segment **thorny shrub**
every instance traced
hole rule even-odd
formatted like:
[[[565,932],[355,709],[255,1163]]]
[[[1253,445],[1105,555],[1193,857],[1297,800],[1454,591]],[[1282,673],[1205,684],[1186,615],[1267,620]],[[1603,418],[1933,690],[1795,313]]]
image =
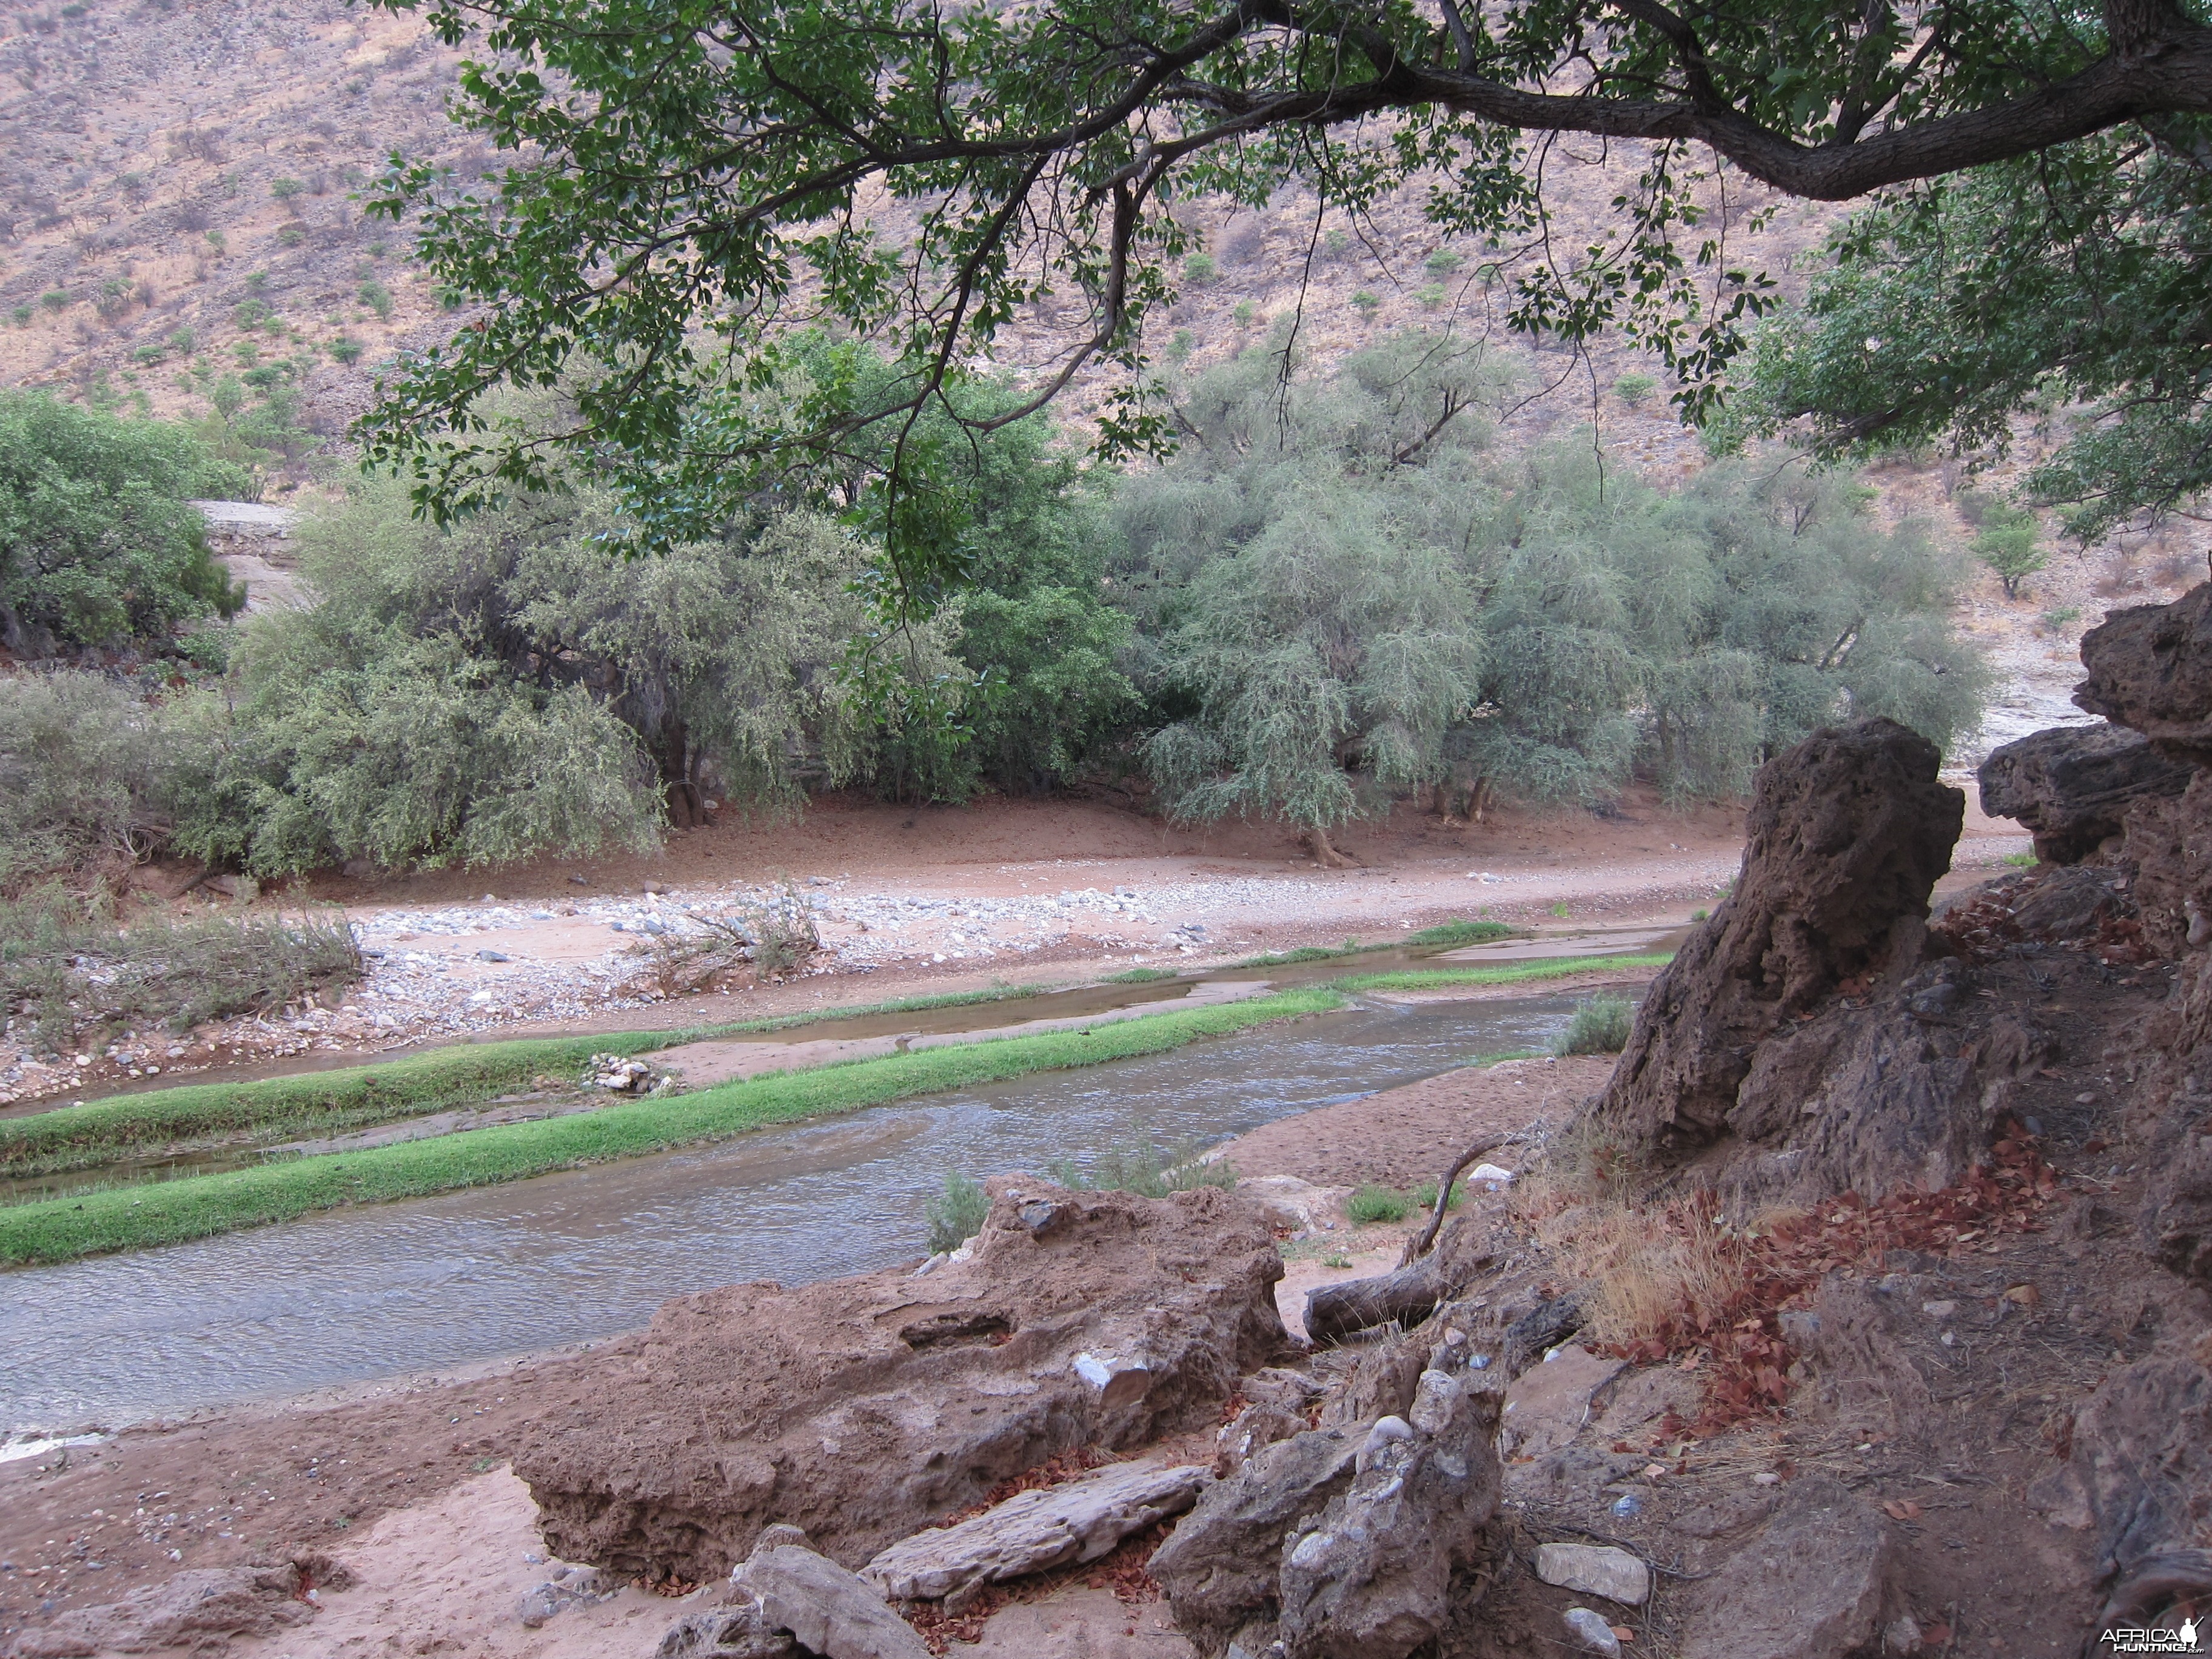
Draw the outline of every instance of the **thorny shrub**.
[[[58,1052],[105,1040],[105,1033],[124,1027],[164,1024],[180,1031],[206,1021],[272,1010],[359,981],[365,969],[357,942],[343,919],[252,917],[196,919],[176,923],[156,916],[121,927],[52,888],[0,904],[0,1012],[44,1051]]]
[[[822,946],[811,902],[787,878],[769,898],[759,902],[741,902],[720,916],[691,915],[643,946],[657,984],[665,995],[684,994],[757,981],[777,981],[799,972]]]

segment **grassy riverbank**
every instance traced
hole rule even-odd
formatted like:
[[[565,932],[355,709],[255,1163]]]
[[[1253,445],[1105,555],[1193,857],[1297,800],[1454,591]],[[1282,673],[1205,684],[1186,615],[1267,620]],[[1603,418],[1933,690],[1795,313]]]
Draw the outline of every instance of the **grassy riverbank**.
[[[1436,969],[1418,969],[1351,975],[1329,981],[1334,988],[1346,992],[1413,990],[1466,986],[1522,984],[1616,969],[1636,971],[1662,967],[1673,958],[1670,953],[1571,957],[1486,966],[1469,966]]]
[[[1312,988],[1234,1003],[1101,1024],[1089,1029],[958,1044],[757,1078],[670,1098],[610,1106],[583,1114],[455,1133],[349,1153],[297,1158],[223,1174],[134,1186],[0,1209],[0,1266],[24,1266],[197,1238],[350,1204],[383,1201],[494,1183],[729,1138],[755,1128],[1051,1071],[1164,1052],[1193,1041],[1344,1006],[1336,992]],[[593,1038],[586,1051],[611,1051],[610,1041]]]
[[[37,1177],[216,1145],[239,1135],[271,1141],[326,1135],[483,1103],[508,1092],[546,1084],[572,1086],[592,1054],[635,1055],[696,1041],[773,1031],[823,1022],[1025,999],[1047,988],[1006,987],[894,1000],[853,1008],[669,1030],[457,1045],[362,1066],[254,1081],[189,1085],[118,1097],[0,1121],[0,1178]]]

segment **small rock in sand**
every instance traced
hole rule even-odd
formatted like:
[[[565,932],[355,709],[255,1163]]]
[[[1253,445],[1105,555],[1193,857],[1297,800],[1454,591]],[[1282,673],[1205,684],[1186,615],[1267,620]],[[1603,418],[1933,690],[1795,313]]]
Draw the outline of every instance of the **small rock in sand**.
[[[1591,1609],[1577,1607],[1568,1609],[1564,1615],[1564,1621],[1570,1633],[1583,1650],[1604,1656],[1608,1659],[1619,1659],[1623,1650],[1608,1621]]]

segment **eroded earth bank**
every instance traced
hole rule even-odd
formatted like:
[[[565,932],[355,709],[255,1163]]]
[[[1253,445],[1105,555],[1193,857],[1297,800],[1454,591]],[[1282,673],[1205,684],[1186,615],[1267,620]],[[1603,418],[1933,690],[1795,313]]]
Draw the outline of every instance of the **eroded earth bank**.
[[[2212,612],[2210,586],[2172,605],[2118,612],[2084,640],[2081,705],[2108,723],[2035,735],[1990,757],[1984,803],[2028,826],[2045,862],[1929,906],[1966,805],[1921,738],[1879,720],[1820,732],[1760,773],[1735,886],[1649,989],[1620,1061],[1534,1062],[1349,1103],[1231,1148],[1247,1180],[1153,1200],[1000,1175],[982,1231],[949,1257],[795,1288],[750,1283],[666,1302],[646,1330],[586,1350],[339,1399],[216,1413],[0,1468],[0,1547],[15,1653],[34,1659],[176,1648],[262,1655],[443,1653],[872,1659],[933,1653],[1381,1659],[1586,1651],[1742,1659],[2110,1651],[2104,1632],[2202,1622],[2212,1592]],[[1353,1228],[1340,1206],[1349,1184],[1404,1170],[1409,1125],[1431,1125],[1426,1169],[1484,1164],[1441,1227]]]

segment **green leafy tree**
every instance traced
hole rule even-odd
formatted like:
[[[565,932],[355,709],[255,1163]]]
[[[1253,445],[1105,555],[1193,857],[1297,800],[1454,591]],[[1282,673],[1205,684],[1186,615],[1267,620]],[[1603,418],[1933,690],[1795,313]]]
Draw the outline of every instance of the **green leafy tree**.
[[[213,459],[188,431],[174,425],[122,418],[33,392],[0,392],[0,644],[19,657],[39,657],[96,646],[167,649],[177,624],[208,616],[230,616],[243,605],[244,591],[210,556],[195,498],[244,495],[251,487],[244,475]]]
[[[703,0],[422,0],[434,31],[456,45],[483,31],[454,99],[456,118],[516,162],[468,190],[430,162],[397,168],[372,206],[393,219],[419,214],[421,252],[436,278],[482,303],[481,319],[392,380],[363,431],[373,459],[401,462],[441,507],[532,480],[547,453],[474,420],[480,401],[501,383],[546,384],[576,363],[607,366],[581,397],[574,446],[650,472],[680,455],[737,500],[781,450],[834,447],[863,423],[899,427],[957,387],[1001,326],[1047,290],[1081,296],[1089,311],[1032,395],[1042,403],[1092,358],[1139,372],[1146,319],[1166,303],[1193,238],[1170,199],[1210,191],[1255,208],[1294,179],[1355,215],[1420,173],[1437,174],[1426,211],[1442,234],[1516,241],[1545,228],[1534,136],[1570,131],[1642,143],[1644,162],[1597,246],[1523,277],[1511,300],[1514,325],[1579,340],[1618,325],[1650,344],[1682,380],[1685,410],[1699,414],[1769,295],[1758,274],[1731,264],[1701,194],[1706,151],[1782,191],[1833,201],[2037,154],[2132,125],[2191,135],[2212,106],[2212,36],[2196,0],[2116,0],[2063,14],[2009,0],[1967,0],[1940,15],[1825,0],[1585,9],[1540,0],[1421,7],[1382,0],[1317,9],[1060,0],[1039,7],[911,9],[886,0],[734,6]],[[910,378],[896,407],[852,409],[825,395],[750,422],[739,396],[701,405],[700,369],[711,362],[735,389],[768,382],[794,313],[890,344]],[[1132,388],[1101,422],[1108,450],[1156,447],[1170,427]],[[902,578],[927,585],[937,550],[900,520],[896,487],[876,504]],[[917,205],[912,238],[885,246],[867,205],[887,195]],[[896,445],[884,453],[896,474],[915,458]]]
[[[1279,817],[1301,828],[1324,863],[1337,860],[1328,830],[1367,811],[1376,793],[1409,789],[1444,775],[1446,733],[1479,696],[1478,592],[1449,544],[1465,520],[1466,461],[1482,439],[1482,409],[1503,378],[1480,349],[1408,336],[1350,360],[1339,375],[1279,386],[1279,352],[1259,348],[1201,380],[1177,415],[1187,441],[1174,465],[1126,482],[1116,510],[1127,548],[1116,580],[1148,637],[1142,661],[1156,706],[1170,717],[1144,744],[1144,763],[1178,816]]]
[[[2039,526],[2033,512],[1998,502],[1987,510],[1971,545],[1975,554],[1999,576],[2008,599],[2019,599],[2021,583],[2027,576],[2047,568],[2048,554],[2042,544]]]
[[[1944,621],[1958,568],[1920,526],[1883,531],[1866,514],[1868,492],[1842,478],[1768,463],[1717,465],[1672,497],[1602,471],[1586,442],[1545,447],[1509,466],[1486,453],[1482,410],[1502,380],[1470,348],[1412,333],[1348,360],[1336,375],[1279,381],[1279,359],[1257,350],[1200,381],[1178,412],[1187,441],[1172,465],[1126,481],[1115,505],[1125,542],[1115,586],[1140,629],[1135,657],[1155,720],[1142,756],[1173,811],[1201,819],[1231,813],[1283,817],[1309,831],[1326,860],[1328,830],[1403,793],[1434,786],[1440,807],[1480,814],[1492,798],[1600,802],[1642,771],[1677,797],[1740,794],[1761,761],[1820,725],[1855,714],[1892,715],[1948,746],[1978,721],[1986,671]]]
[[[1767,329],[1743,373],[1734,418],[1749,432],[1789,431],[1832,459],[1935,441],[1982,461],[2004,458],[2024,430],[2055,431],[2058,442],[2022,481],[2027,497],[2058,504],[2071,532],[2090,540],[2129,520],[2185,507],[2212,488],[2212,330],[2206,327],[2204,295],[2212,289],[2212,124],[2160,118],[1904,191],[1856,216],[1835,234],[1804,306]]]
[[[180,744],[203,769],[177,830],[180,848],[264,873],[297,870],[362,856],[388,866],[490,863],[548,851],[652,843],[665,825],[701,823],[706,798],[775,802],[809,782],[869,781],[896,737],[846,670],[853,640],[870,624],[863,596],[872,551],[819,513],[771,510],[720,538],[629,560],[607,556],[627,532],[610,497],[584,483],[560,495],[524,497],[441,527],[412,516],[400,483],[373,477],[358,483],[344,506],[301,526],[301,573],[314,604],[256,620],[236,651],[235,699]],[[957,605],[910,630],[890,665],[923,681],[970,681],[950,650],[960,620]]]

